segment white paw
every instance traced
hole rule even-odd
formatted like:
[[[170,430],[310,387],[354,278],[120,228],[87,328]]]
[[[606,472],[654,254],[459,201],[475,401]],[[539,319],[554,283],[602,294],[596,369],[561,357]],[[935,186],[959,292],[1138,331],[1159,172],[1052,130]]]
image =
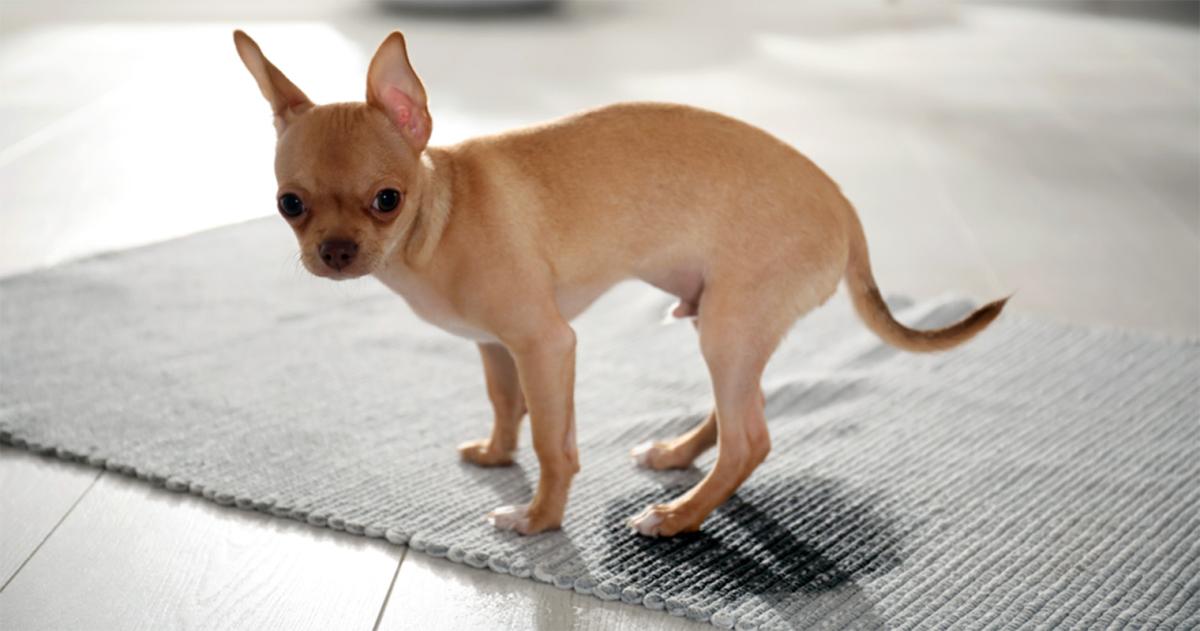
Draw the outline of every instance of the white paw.
[[[631,451],[631,455],[638,466],[649,468],[650,456],[655,448],[655,443],[652,441],[648,441],[635,446]]]
[[[527,531],[529,527],[528,510],[528,505],[510,505],[497,508],[487,514],[487,521],[493,526],[499,529],[523,532]]]
[[[645,536],[654,537],[658,536],[663,519],[661,515],[655,510],[656,507],[652,505],[647,507],[639,514],[629,519],[628,524],[631,530],[631,532]]]

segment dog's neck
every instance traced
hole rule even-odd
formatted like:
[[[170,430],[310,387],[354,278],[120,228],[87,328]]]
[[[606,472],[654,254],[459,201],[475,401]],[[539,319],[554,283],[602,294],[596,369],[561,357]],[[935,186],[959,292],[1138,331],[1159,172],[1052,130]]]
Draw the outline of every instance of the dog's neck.
[[[421,154],[419,196],[412,211],[399,221],[405,222],[399,227],[396,243],[389,258],[391,264],[399,263],[413,270],[419,270],[429,263],[449,221],[453,195],[454,165],[449,155],[434,148]]]

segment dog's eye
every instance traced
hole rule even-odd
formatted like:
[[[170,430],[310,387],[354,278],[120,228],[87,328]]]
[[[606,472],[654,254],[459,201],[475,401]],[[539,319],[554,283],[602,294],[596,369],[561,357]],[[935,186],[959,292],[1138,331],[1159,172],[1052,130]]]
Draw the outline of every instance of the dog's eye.
[[[373,203],[373,207],[378,211],[386,213],[394,210],[399,206],[402,199],[402,193],[394,189],[389,188],[380,191],[376,196]]]
[[[304,211],[304,205],[301,199],[295,194],[288,193],[279,197],[278,202],[279,211],[285,216],[289,218],[295,218],[301,215]]]

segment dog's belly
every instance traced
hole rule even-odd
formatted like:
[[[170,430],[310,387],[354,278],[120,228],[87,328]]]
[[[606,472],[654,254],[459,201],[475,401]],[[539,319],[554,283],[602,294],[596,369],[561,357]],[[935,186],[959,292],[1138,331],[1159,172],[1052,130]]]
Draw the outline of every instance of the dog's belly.
[[[584,311],[611,287],[611,283],[605,283],[576,287],[565,287],[557,289],[555,296],[559,312],[566,321],[570,322]]]
[[[676,265],[664,269],[643,271],[639,276],[642,280],[680,299],[670,313],[670,317],[681,318],[698,317],[700,300],[704,287],[704,277],[700,267],[696,265]]]
[[[492,333],[473,325],[462,318],[452,304],[439,293],[416,277],[394,272],[376,276],[387,287],[402,297],[416,315],[422,320],[456,336],[482,343],[498,343],[499,341]],[[702,273],[698,267],[676,265],[667,269],[643,270],[633,276],[679,298],[679,302],[672,314],[680,318],[696,316],[704,282]],[[571,322],[614,285],[616,280],[598,280],[586,284],[559,287],[554,294],[560,315],[566,320]]]
[[[572,321],[615,284],[623,280],[638,279],[677,297],[679,301],[672,313],[673,317],[682,318],[698,316],[699,304],[704,285],[704,276],[701,266],[674,260],[669,262],[644,262],[625,275],[592,279],[588,283],[559,287],[556,291],[556,301],[561,315],[568,321]]]

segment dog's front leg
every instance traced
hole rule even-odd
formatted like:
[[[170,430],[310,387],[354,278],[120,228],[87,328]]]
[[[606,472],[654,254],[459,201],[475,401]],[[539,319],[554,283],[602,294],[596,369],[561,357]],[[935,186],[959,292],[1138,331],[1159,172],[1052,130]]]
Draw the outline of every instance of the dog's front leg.
[[[575,438],[573,397],[575,361],[575,333],[565,321],[558,319],[539,327],[537,334],[505,342],[516,363],[530,418],[534,449],[539,461],[540,473],[538,485],[531,503],[527,505],[500,507],[488,515],[489,521],[498,528],[511,529],[524,534],[532,534],[560,527],[572,478],[580,470]]]
[[[480,343],[479,348],[483,364],[488,395],[494,410],[493,430],[490,438],[471,441],[461,444],[458,449],[464,459],[481,466],[504,466],[512,464],[512,457],[517,445],[518,429],[526,408],[516,365],[511,355],[503,345],[494,343]]]

